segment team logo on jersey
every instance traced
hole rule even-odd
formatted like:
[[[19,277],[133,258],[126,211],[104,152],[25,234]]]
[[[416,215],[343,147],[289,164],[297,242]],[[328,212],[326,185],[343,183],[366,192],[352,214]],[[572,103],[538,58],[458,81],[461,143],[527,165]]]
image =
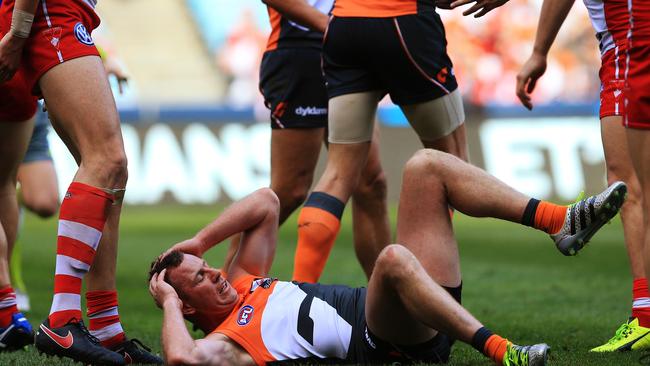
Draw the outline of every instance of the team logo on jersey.
[[[436,76],[437,80],[441,83],[445,83],[447,81],[447,77],[449,73],[447,67],[443,67],[438,73]]]
[[[253,281],[251,285],[250,292],[251,293],[253,293],[256,289],[260,287],[264,289],[268,289],[277,278],[258,278]]]
[[[249,305],[245,305],[245,306],[241,308],[238,314],[237,323],[238,325],[243,326],[247,325],[251,320],[253,316],[254,309],[253,307]]]
[[[61,27],[54,27],[46,30],[42,32],[43,35],[53,47],[59,50],[59,47],[62,31]]]
[[[78,22],[74,27],[74,33],[77,40],[83,44],[90,46],[94,45],[93,39],[92,38],[90,34],[87,30],[85,26],[80,22]]]

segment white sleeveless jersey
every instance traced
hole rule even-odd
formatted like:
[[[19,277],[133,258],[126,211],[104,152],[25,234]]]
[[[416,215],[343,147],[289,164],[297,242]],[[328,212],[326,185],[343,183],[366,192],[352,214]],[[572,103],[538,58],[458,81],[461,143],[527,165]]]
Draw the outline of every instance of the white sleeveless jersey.
[[[226,335],[245,349],[253,358],[258,365],[263,365],[267,362],[311,358],[335,358],[346,359],[352,335],[352,325],[340,316],[335,308],[319,297],[307,293],[294,283],[278,281],[268,278],[262,279],[251,276],[247,276],[232,285],[240,295],[240,303],[227,318],[213,331]]]
[[[627,0],[582,0],[587,8],[589,16],[599,42],[600,51],[602,55],[611,49],[622,43],[626,38],[628,23]]]

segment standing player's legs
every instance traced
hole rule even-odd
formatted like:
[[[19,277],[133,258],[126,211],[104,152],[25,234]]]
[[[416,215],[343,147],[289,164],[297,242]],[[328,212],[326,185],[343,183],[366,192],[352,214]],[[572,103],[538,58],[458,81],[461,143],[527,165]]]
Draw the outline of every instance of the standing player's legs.
[[[313,191],[307,199],[298,219],[298,240],[294,263],[293,279],[302,282],[316,282],[321,274],[340,228],[340,220],[345,206],[358,183],[363,169],[366,164],[370,149],[375,113],[381,93],[373,92],[342,95],[329,100],[329,147],[327,164],[324,172]]]
[[[100,58],[96,56],[84,56],[61,63],[48,70],[38,81],[57,131],[63,131],[62,138],[79,163],[79,169],[63,200],[60,211],[54,296],[49,318],[41,327],[36,339],[37,346],[44,352],[70,357],[80,361],[90,362],[94,359],[103,358],[103,362],[123,363],[119,354],[104,352],[85,337],[78,325],[82,317],[80,296],[82,280],[92,267],[96,275],[98,268],[105,276],[97,275],[87,285],[89,293],[98,288],[107,290],[104,303],[108,308],[104,313],[108,313],[119,323],[114,283],[114,273],[119,206],[113,206],[114,201],[119,203],[127,181],[126,160],[116,107]],[[77,347],[65,348],[58,342],[53,342],[44,335],[56,331],[59,327],[64,334],[72,330]],[[111,320],[111,329],[116,329]],[[93,305],[89,303],[89,311]]]
[[[18,167],[25,153],[33,125],[33,119],[20,122],[10,122],[4,121],[0,122],[0,350],[17,350],[33,342],[33,331],[26,319],[18,312],[15,293],[10,280],[9,261],[16,236],[18,221],[18,208],[16,196],[16,175]],[[0,93],[2,98],[6,97],[5,93]]]
[[[390,242],[390,226],[387,209],[387,187],[386,178],[380,161],[379,150],[379,128],[375,125],[368,158],[358,184],[352,194],[352,211],[354,246],[356,255],[368,279],[369,279],[379,252]]]
[[[390,344],[411,359],[428,363],[446,362],[449,358],[450,344],[446,334],[469,344],[498,364],[525,364],[531,366],[545,365],[549,349],[547,345],[541,344],[530,347],[517,346],[487,329],[429,276],[414,254],[402,245],[389,245],[380,254],[368,286],[366,301],[366,318],[369,338],[379,339]],[[429,246],[436,246],[438,242],[432,241]],[[433,257],[434,253],[429,253],[428,257]],[[446,335],[437,334],[438,330]],[[527,358],[527,362],[521,362]]]
[[[650,305],[648,299],[648,289],[643,260],[643,250],[644,230],[642,201],[640,185],[632,164],[621,116],[604,116],[601,120],[601,133],[607,171],[607,179],[609,184],[618,181],[625,181],[628,187],[628,192],[626,200],[621,210],[621,220],[623,224],[624,240],[628,255],[633,282],[632,318],[625,322],[624,327],[630,327],[634,330],[627,337],[616,336],[606,343],[591,350],[595,352],[609,352],[618,350],[621,346],[625,346],[633,339],[642,337],[650,332]]]

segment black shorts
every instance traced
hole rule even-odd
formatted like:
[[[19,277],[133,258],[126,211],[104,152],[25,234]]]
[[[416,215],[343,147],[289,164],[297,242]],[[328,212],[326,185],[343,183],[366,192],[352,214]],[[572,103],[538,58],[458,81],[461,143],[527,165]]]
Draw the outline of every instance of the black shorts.
[[[416,104],[433,100],[450,93],[457,88],[457,81],[454,75],[452,63],[447,53],[444,27],[438,14],[432,11],[423,13],[389,18],[375,18],[333,17],[325,37],[323,48],[323,65],[329,98],[347,94],[378,90],[388,93],[395,104],[402,105]]]
[[[368,330],[365,315],[366,288],[351,288],[346,286],[303,283],[296,283],[307,294],[321,299],[336,309],[338,314],[352,326],[352,333],[348,350],[348,354],[345,360],[335,359],[318,359],[282,361],[272,363],[281,365],[292,364],[359,364],[368,365],[387,364],[395,362],[405,364],[425,362],[429,363],[446,362],[450,356],[451,344],[445,335],[439,334],[430,341],[425,343],[427,349],[419,353],[427,355],[426,359],[413,354],[406,355],[404,350],[400,350],[375,336]],[[421,346],[409,347],[415,350]]]
[[[324,78],[321,69],[321,50],[314,48],[282,48],[266,52],[263,57],[260,69],[260,90],[271,113],[271,122],[272,128],[323,128],[327,126],[327,107],[328,101]]]

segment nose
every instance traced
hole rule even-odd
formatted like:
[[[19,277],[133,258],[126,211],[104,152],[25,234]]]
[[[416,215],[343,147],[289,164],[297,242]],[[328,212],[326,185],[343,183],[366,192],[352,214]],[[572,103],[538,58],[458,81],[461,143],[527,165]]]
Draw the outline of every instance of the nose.
[[[210,275],[212,278],[212,282],[216,283],[216,281],[217,283],[222,276],[222,275],[221,271],[217,269],[212,268],[210,269],[209,270]]]

